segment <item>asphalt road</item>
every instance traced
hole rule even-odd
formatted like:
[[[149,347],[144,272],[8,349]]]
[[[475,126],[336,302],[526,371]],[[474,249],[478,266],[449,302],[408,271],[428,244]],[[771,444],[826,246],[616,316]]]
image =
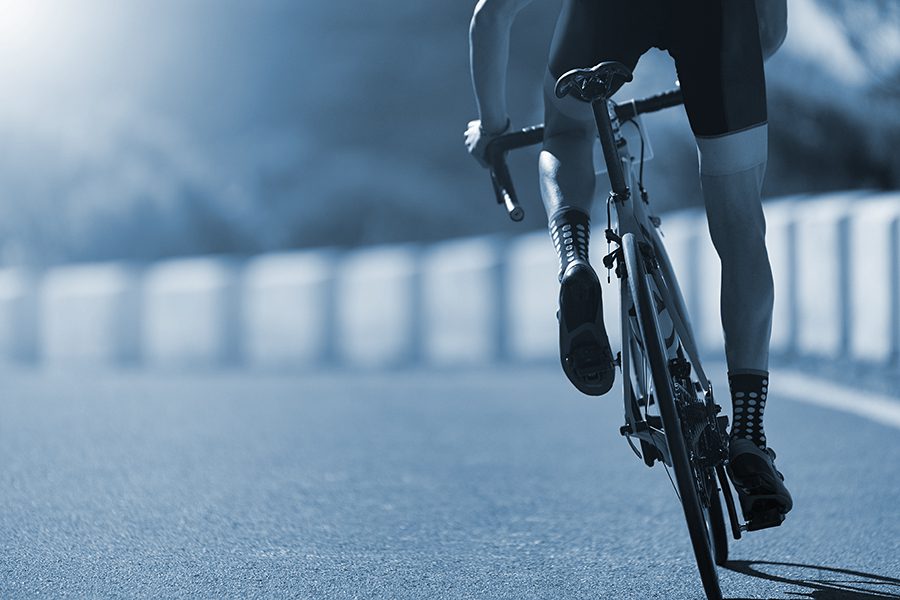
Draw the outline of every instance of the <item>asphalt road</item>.
[[[428,372],[359,375],[340,373],[292,377],[226,374],[160,376],[146,373],[4,373],[0,391],[0,597],[101,597],[510,599],[699,598],[703,597],[680,508],[664,470],[645,468],[618,435],[622,408],[618,398],[586,398],[569,388],[557,369],[537,368],[474,373]],[[792,399],[773,377],[766,429],[794,495],[796,507],[782,528],[750,534],[732,545],[732,568],[720,570],[723,590],[727,598],[814,598],[818,600],[900,598],[900,433],[897,426]]]

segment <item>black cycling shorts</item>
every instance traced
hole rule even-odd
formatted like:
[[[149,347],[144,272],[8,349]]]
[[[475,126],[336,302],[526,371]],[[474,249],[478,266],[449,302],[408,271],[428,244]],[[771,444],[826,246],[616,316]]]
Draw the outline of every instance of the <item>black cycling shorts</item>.
[[[591,67],[602,61],[616,60],[633,70],[641,56],[652,47],[667,50],[674,59],[685,102],[686,112],[695,135],[709,137],[724,135],[765,123],[767,119],[765,82],[755,0],[564,0],[549,58],[549,70],[555,79],[570,69]]]

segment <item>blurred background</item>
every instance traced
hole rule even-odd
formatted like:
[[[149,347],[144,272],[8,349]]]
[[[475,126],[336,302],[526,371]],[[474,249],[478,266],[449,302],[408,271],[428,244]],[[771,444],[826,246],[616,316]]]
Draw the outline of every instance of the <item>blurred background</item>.
[[[223,253],[248,254],[298,248],[431,240],[500,231],[515,232],[544,227],[535,184],[534,153],[522,152],[514,165],[528,215],[525,225],[514,226],[494,207],[487,175],[467,156],[461,140],[466,121],[476,116],[467,66],[467,30],[473,3],[364,3],[354,7],[320,2],[209,0],[143,2],[106,0],[75,3],[0,0],[0,203],[0,261],[7,266]],[[772,131],[767,196],[849,189],[892,189],[900,185],[900,155],[891,148],[900,131],[900,6],[896,0],[791,0],[788,42],[767,65]],[[539,87],[559,2],[543,1],[528,6],[515,25],[509,92],[514,124],[523,127],[543,120]],[[646,117],[655,155],[648,186],[660,210],[699,204],[693,141],[681,110]],[[670,58],[653,51],[642,59],[635,82],[621,94],[637,96],[670,88],[675,78]]]
[[[340,5],[279,0],[251,3],[235,0],[87,1],[79,3],[0,0],[0,226],[0,355],[22,362],[308,366],[349,362],[383,366],[442,361],[470,363],[511,356],[555,361],[555,262],[538,193],[535,147],[517,152],[509,160],[527,218],[515,225],[495,203],[487,173],[464,151],[463,130],[476,113],[468,69],[468,26],[474,3]],[[773,350],[783,338],[782,354],[850,354],[858,315],[873,315],[871,328],[888,336],[876,354],[883,363],[900,357],[900,285],[896,282],[900,204],[881,197],[900,186],[900,157],[891,146],[900,135],[900,5],[894,0],[790,0],[788,40],[767,65],[770,124],[770,158],[764,196],[804,207],[769,211],[769,244],[779,289]],[[698,328],[710,330],[708,350],[721,352],[717,278],[693,275],[719,270],[703,222],[694,142],[682,108],[644,117],[654,155],[646,180],[657,211],[682,214],[666,230]],[[513,124],[522,127],[542,122],[541,83],[559,2],[548,0],[528,5],[514,25],[508,90]],[[621,99],[658,93],[676,82],[670,56],[653,50],[644,56]],[[876,281],[875,292],[851,303],[851,290],[868,289],[856,281]],[[851,214],[860,227],[862,247],[847,235]],[[832,273],[833,284],[822,285],[822,272]]]

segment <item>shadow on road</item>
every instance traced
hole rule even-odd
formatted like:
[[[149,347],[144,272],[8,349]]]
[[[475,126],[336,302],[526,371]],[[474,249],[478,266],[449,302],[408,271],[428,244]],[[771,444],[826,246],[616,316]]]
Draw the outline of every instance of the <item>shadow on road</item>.
[[[789,596],[801,599],[806,598],[814,600],[857,600],[900,599],[900,579],[841,568],[780,562],[758,561],[729,561],[724,568],[746,575],[770,581],[808,588],[810,592],[788,592]],[[793,571],[800,569],[809,571],[808,576],[799,577],[793,572],[790,576],[769,573],[759,567],[787,567]]]

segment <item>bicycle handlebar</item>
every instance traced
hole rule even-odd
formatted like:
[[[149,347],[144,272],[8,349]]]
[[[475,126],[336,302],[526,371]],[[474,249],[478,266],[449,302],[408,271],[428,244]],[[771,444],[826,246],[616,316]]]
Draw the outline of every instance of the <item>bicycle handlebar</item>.
[[[519,205],[510,174],[506,162],[506,155],[510,150],[542,143],[544,130],[542,124],[500,136],[492,141],[487,148],[487,158],[490,166],[491,178],[496,198],[498,204],[504,204],[511,219],[517,222],[524,218],[524,211]]]
[[[504,205],[511,219],[517,222],[524,218],[524,211],[519,205],[506,160],[507,153],[511,150],[542,143],[544,135],[544,125],[537,125],[499,136],[487,146],[487,158],[490,168],[490,172],[497,203]],[[621,104],[617,104],[615,108],[617,117],[622,121],[631,119],[638,115],[657,111],[683,103],[683,97],[679,87],[657,95],[639,100],[634,100]]]
[[[683,96],[680,88],[675,88],[662,93],[639,100],[633,100],[616,106],[616,114],[620,121],[626,121],[642,114],[658,111],[667,108],[676,106],[683,103]]]

